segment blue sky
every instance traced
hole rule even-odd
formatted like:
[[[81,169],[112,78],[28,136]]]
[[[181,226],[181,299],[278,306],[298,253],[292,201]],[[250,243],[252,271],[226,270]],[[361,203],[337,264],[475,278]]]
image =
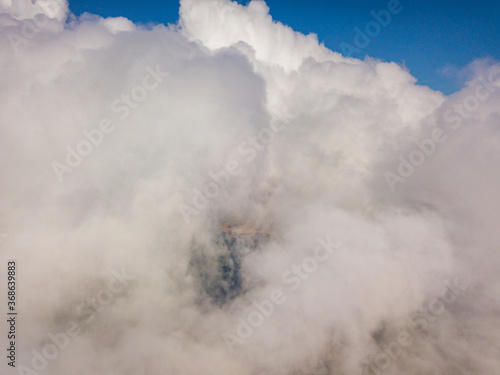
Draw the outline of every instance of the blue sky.
[[[401,0],[402,11],[394,16],[386,27],[382,27],[378,35],[370,39],[370,43],[358,53],[353,53],[352,57],[363,58],[367,55],[389,61],[404,63],[418,80],[418,83],[449,94],[459,90],[466,76],[462,69],[474,60],[480,58],[491,58],[500,60],[500,2],[496,0],[457,1]],[[331,49],[340,52],[342,43],[354,45],[355,27],[364,30],[368,22],[374,20],[369,11],[387,9],[388,2],[376,0],[354,0],[348,1],[326,0],[267,0],[273,18],[291,26],[294,30],[306,33],[314,32],[325,45]],[[105,16],[123,16],[140,23],[175,23],[178,18],[179,3],[175,0],[152,0],[141,2],[126,0],[70,0],[70,9],[77,15],[87,12]],[[246,0],[237,1],[246,4]]]

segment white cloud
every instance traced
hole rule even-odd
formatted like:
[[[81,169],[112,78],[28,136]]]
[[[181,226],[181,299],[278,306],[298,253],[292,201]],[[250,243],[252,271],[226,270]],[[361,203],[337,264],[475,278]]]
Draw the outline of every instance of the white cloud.
[[[19,309],[24,314],[17,346],[19,364],[31,366],[32,349],[43,350],[49,333],[63,332],[68,321],[85,319],[76,307],[102,290],[115,271],[124,269],[136,279],[108,305],[99,304],[100,312],[43,371],[64,374],[148,373],[153,374],[361,374],[366,363],[392,341],[418,311],[440,296],[444,280],[458,279],[471,285],[427,330],[413,334],[413,342],[385,373],[493,373],[500,366],[497,356],[499,239],[499,131],[498,62],[480,62],[473,65],[474,76],[462,91],[449,97],[416,83],[410,72],[395,63],[347,58],[320,45],[314,35],[305,36],[273,20],[264,1],[251,1],[247,7],[225,0],[181,1],[179,25],[146,29],[123,18],[103,18],[91,15],[66,19],[69,6],[65,3],[33,33],[26,34],[27,21],[33,23],[41,4],[0,2],[1,65],[0,100],[1,232],[10,234],[0,245],[1,263],[15,257],[19,263]],[[281,275],[310,256],[318,239],[330,236],[342,246],[301,284],[250,337],[229,353],[222,334],[233,331],[251,303],[268,298],[273,289],[289,290]],[[233,254],[216,239],[221,223],[229,218],[273,226],[276,237],[259,250]],[[400,154],[406,158],[436,126],[445,130],[448,138],[392,193],[383,172],[397,170]],[[178,209],[181,204],[189,205],[215,172],[223,171],[228,161],[236,161],[242,171],[187,224]],[[88,132],[99,128],[103,137],[60,182],[51,166],[54,161],[67,165],[68,147],[76,152]],[[251,139],[286,117],[286,127],[265,145]],[[470,108],[482,79],[489,80],[476,109],[459,114],[460,105]],[[232,281],[231,297],[222,297]],[[246,152],[237,149],[245,141]]]

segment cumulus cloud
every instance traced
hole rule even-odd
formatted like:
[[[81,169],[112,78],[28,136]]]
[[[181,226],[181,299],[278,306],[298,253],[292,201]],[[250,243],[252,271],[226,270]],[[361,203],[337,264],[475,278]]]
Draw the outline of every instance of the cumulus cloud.
[[[0,103],[1,232],[9,235],[0,245],[0,257],[5,267],[9,258],[18,260],[18,308],[17,371],[22,374],[328,374],[491,374],[498,370],[499,257],[498,248],[500,135],[499,131],[500,63],[490,60],[473,62],[466,87],[449,97],[420,85],[404,66],[369,58],[360,61],[329,50],[313,35],[303,35],[272,19],[265,1],[253,0],[246,7],[227,0],[181,0],[178,24],[143,27],[125,19],[71,14],[66,1],[0,1]],[[259,232],[263,239],[235,240],[234,233]],[[245,224],[226,231],[228,223]]]

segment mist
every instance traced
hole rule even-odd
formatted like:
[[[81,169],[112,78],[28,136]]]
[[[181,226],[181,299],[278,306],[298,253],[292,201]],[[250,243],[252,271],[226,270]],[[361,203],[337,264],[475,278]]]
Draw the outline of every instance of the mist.
[[[91,374],[364,375],[368,374],[449,375],[495,374],[499,371],[500,284],[499,280],[500,210],[500,61],[479,59],[467,67],[470,78],[461,90],[450,97],[419,84],[405,66],[372,58],[355,59],[327,49],[314,34],[304,35],[274,20],[265,1],[254,0],[245,6],[226,0],[181,0],[178,23],[167,25],[138,25],[124,18],[103,18],[93,14],[73,15],[66,1],[0,0],[0,175],[0,232],[4,234],[0,247],[2,268],[13,258],[17,263],[17,359],[9,374]]]

